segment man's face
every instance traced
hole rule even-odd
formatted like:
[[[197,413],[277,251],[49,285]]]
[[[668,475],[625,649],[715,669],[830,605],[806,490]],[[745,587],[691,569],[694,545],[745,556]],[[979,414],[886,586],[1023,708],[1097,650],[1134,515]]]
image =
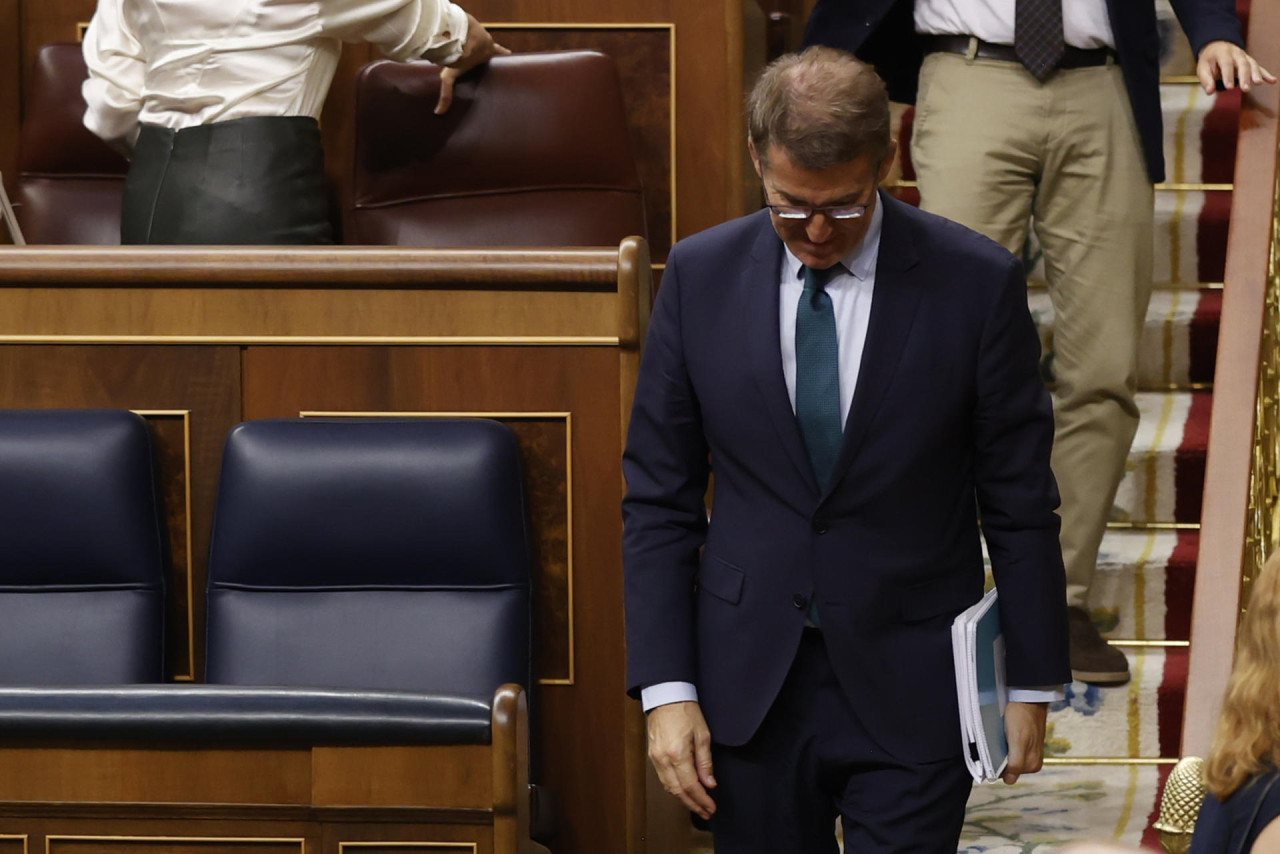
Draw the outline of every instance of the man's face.
[[[771,212],[772,223],[779,236],[796,257],[805,265],[817,269],[826,269],[841,261],[866,235],[877,200],[876,192],[879,182],[887,176],[893,160],[893,151],[877,166],[867,154],[833,167],[816,171],[804,169],[793,162],[784,150],[772,144],[768,150],[767,163],[761,161],[753,147],[750,152],[757,172],[763,182],[767,203],[817,208],[856,205],[866,205],[866,214],[856,219],[838,220],[823,212],[816,212],[806,220],[786,220]]]

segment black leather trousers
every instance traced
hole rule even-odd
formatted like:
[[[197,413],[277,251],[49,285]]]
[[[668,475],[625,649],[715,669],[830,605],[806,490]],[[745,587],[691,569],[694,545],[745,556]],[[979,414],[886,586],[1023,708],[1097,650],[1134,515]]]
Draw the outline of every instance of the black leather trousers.
[[[121,232],[123,244],[269,244],[276,245],[329,244],[334,242],[324,175],[323,154],[317,121],[308,117],[248,117],[177,130],[143,124],[124,189]]]

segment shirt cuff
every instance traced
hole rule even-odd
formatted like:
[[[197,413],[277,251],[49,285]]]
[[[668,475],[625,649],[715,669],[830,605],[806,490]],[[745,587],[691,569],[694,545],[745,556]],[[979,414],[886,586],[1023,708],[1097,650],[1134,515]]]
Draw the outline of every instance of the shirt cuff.
[[[1009,687],[1008,692],[1008,700],[1012,702],[1033,703],[1041,703],[1061,701],[1065,699],[1065,687],[1056,685],[1023,688]]]
[[[669,682],[657,683],[641,688],[641,699],[644,713],[659,706],[681,702],[698,702],[697,688],[691,682]]]
[[[469,20],[464,9],[446,1],[442,16],[446,28],[422,54],[422,58],[443,66],[449,66],[459,61],[462,57],[469,32]]]

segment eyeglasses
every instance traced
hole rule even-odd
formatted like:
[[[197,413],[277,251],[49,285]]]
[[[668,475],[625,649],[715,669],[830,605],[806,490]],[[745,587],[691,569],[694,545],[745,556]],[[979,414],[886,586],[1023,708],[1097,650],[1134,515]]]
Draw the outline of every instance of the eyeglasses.
[[[795,221],[806,221],[812,218],[816,213],[821,213],[831,219],[839,221],[848,221],[855,220],[864,216],[867,210],[867,205],[861,204],[826,206],[813,206],[766,204],[768,208],[781,219]]]

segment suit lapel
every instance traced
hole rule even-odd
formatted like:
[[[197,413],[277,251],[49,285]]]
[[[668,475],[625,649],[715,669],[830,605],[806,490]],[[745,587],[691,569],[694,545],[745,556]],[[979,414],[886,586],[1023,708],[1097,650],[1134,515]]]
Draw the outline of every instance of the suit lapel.
[[[884,396],[891,384],[914,319],[920,295],[913,225],[902,211],[903,204],[882,193],[879,199],[884,208],[884,213],[871,312],[856,387],[845,426],[841,453],[827,492],[834,491],[846,475],[862,444]]]
[[[745,270],[746,286],[743,317],[753,377],[762,395],[766,409],[783,449],[810,492],[817,496],[819,489],[791,404],[782,370],[779,330],[779,273],[782,261],[783,246],[766,214],[762,219],[762,228],[756,240]]]

